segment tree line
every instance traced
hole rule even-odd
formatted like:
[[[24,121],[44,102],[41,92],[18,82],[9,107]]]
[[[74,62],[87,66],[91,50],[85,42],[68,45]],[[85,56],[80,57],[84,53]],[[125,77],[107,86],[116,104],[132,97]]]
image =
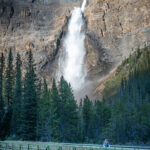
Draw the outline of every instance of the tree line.
[[[13,63],[13,56],[10,49],[6,64],[4,54],[1,54],[0,61],[0,139],[7,139],[21,140],[44,141],[90,143],[101,143],[105,138],[109,139],[111,143],[115,144],[136,143],[134,144],[146,143],[150,141],[150,112],[149,114],[150,106],[150,48],[147,47],[143,50],[139,50],[134,54],[124,61],[122,66],[129,65],[129,76],[125,78],[123,76],[120,89],[116,94],[102,101],[96,100],[93,102],[86,96],[77,104],[70,84],[66,82],[63,76],[57,84],[53,78],[53,80],[51,89],[48,88],[48,85],[45,79],[42,80],[38,79],[35,68],[32,51],[28,51],[26,71],[25,76],[22,75],[22,63],[20,55],[17,54],[15,66]]]
[[[25,76],[23,78],[22,71],[22,63],[20,55],[18,53],[16,58],[15,65],[13,65],[13,55],[11,49],[7,59],[7,63],[5,63],[5,59],[3,54],[1,54],[0,61],[0,132],[0,138],[3,139],[42,141],[69,142],[90,142],[99,141],[101,137],[100,133],[102,129],[107,123],[110,117],[110,110],[101,101],[97,101],[93,104],[87,96],[82,100],[80,101],[80,105],[78,105],[74,97],[73,92],[69,83],[68,84],[62,76],[58,85],[53,78],[53,81],[51,91],[48,87],[46,80],[39,80],[36,74],[32,51],[29,51],[28,54],[26,70]]]
[[[146,143],[150,142],[150,47],[146,47],[143,49],[138,49],[136,52],[123,62],[121,66],[126,68],[127,65],[128,67],[129,75],[126,77],[122,77],[121,86],[120,84],[120,89],[116,94],[112,96],[108,99],[105,99],[106,103],[111,106],[111,118],[108,125],[104,131],[107,137],[114,143],[133,143],[135,144]],[[119,68],[122,69],[124,68]]]

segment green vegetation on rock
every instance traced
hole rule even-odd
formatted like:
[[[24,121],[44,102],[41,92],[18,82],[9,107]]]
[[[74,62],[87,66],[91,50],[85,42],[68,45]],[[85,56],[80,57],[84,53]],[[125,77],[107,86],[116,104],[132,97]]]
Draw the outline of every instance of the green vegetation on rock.
[[[114,95],[118,92],[119,92],[121,84],[123,79],[128,79],[129,77],[130,72],[134,72],[135,70],[139,70],[141,72],[146,71],[147,62],[150,58],[150,46],[148,46],[142,49],[137,49],[133,54],[128,57],[130,58],[125,59],[119,67],[118,67],[116,72],[114,76],[112,77],[107,81],[106,80],[105,87],[103,93],[104,99],[108,99],[110,97]]]

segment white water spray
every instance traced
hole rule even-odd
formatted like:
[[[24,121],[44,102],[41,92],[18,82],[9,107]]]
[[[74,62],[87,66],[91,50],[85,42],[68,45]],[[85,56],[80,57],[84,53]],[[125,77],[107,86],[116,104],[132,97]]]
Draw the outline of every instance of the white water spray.
[[[82,4],[81,11],[84,12],[87,1],[88,0],[84,0]]]
[[[85,78],[87,73],[86,68],[84,64],[84,58],[86,54],[86,51],[84,46],[84,42],[85,36],[83,32],[82,31],[82,27],[84,23],[82,14],[85,8],[86,4],[86,0],[84,0],[81,8],[74,8],[73,12],[72,10],[72,15],[69,23],[68,32],[63,44],[64,50],[63,56],[60,56],[59,65],[58,79],[59,77],[63,75],[66,81],[71,84],[72,87],[75,92],[80,91],[84,86]]]

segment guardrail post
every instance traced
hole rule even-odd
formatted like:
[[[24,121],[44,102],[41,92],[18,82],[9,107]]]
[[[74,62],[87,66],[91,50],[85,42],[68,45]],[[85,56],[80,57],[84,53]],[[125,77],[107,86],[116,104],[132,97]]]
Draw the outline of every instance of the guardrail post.
[[[40,148],[38,144],[37,146],[37,150],[40,150]]]
[[[12,144],[12,150],[14,150],[14,144]]]
[[[59,147],[58,150],[62,150],[62,147]]]
[[[30,150],[30,144],[28,144],[28,150]]]
[[[22,145],[20,143],[19,150],[22,150]]]
[[[9,149],[8,148],[8,143],[6,143],[6,145],[5,150]]]
[[[46,150],[50,150],[50,147],[48,146],[47,145]]]

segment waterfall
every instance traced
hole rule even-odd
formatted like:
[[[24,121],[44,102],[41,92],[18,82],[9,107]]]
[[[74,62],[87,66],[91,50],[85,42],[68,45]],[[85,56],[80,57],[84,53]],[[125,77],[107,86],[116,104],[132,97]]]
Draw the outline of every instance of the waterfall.
[[[75,7],[73,11],[72,10],[72,15],[70,21],[69,20],[68,32],[65,38],[63,45],[64,50],[62,55],[60,56],[59,63],[59,67],[57,75],[58,75],[59,79],[61,75],[63,75],[66,81],[71,84],[72,87],[75,92],[78,91],[82,90],[83,86],[84,86],[85,78],[87,73],[85,65],[84,60],[86,54],[86,50],[84,45],[84,41],[85,37],[84,33],[82,32],[82,28],[84,24],[83,18],[82,14],[85,8],[86,4],[86,0],[84,0],[82,4],[81,8]]]
[[[83,13],[87,2],[87,0],[84,0],[82,4],[81,10]]]

